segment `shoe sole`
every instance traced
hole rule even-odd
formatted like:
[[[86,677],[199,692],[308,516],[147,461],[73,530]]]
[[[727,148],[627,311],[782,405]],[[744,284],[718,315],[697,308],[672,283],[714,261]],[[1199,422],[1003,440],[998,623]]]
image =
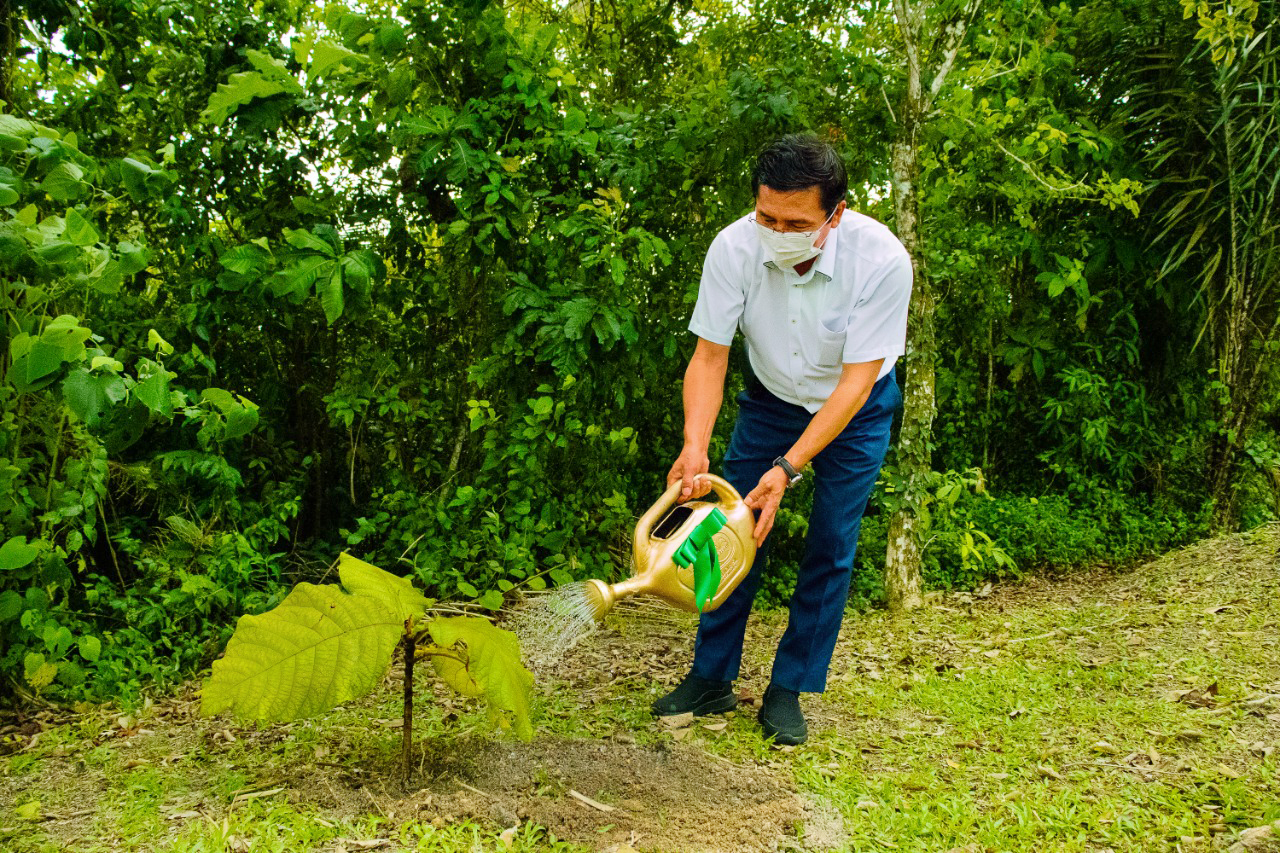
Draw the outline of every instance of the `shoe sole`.
[[[652,709],[655,716],[662,717],[680,716],[682,714],[691,712],[695,717],[728,712],[735,709],[739,703],[736,695],[729,695],[695,707],[685,711],[677,711],[663,712],[656,709]]]

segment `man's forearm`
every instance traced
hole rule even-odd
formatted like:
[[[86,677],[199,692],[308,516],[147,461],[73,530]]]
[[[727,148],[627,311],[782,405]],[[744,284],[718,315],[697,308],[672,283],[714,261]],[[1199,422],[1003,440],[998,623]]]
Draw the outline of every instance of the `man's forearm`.
[[[699,353],[695,353],[686,370],[683,387],[684,425],[684,442],[686,447],[693,447],[703,452],[707,451],[722,402],[727,365],[724,360],[704,357]]]
[[[866,402],[874,385],[882,360],[865,364],[847,365],[836,389],[814,416],[805,430],[785,456],[792,466],[797,469],[804,467],[843,431]]]

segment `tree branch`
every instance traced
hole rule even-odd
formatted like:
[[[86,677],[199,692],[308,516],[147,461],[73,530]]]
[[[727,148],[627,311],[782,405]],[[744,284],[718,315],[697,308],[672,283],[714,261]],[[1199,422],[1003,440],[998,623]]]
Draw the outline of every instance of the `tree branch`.
[[[943,48],[943,56],[929,88],[929,92],[925,104],[926,111],[940,91],[953,66],[959,50],[963,43],[968,27],[981,4],[982,0],[968,0],[960,18],[946,27],[944,31],[945,42]]]
[[[906,0],[894,0],[893,4],[900,32],[902,37],[909,68],[920,68],[920,62],[918,46],[916,41],[917,35]]]

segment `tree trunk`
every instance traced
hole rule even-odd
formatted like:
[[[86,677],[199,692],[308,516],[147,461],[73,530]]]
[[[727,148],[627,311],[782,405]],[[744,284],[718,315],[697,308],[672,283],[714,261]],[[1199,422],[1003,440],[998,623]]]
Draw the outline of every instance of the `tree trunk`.
[[[919,140],[921,127],[951,69],[967,31],[968,20],[976,13],[979,0],[968,0],[959,18],[946,23],[932,45],[923,44],[929,9],[928,0],[895,0],[894,9],[902,39],[907,75],[906,95],[901,107],[891,153],[892,189],[896,234],[910,255],[915,275],[909,312],[907,352],[905,358],[904,417],[897,449],[898,472],[904,484],[901,506],[890,517],[884,581],[888,606],[896,614],[922,605],[922,542],[918,510],[931,474],[932,427],[936,411],[936,374],[937,348],[935,314],[937,295],[924,271],[917,191],[919,176]],[[925,88],[923,58],[926,54],[938,57],[929,86]]]
[[[895,614],[921,605],[921,539],[917,511],[918,501],[931,469],[931,431],[936,410],[935,389],[936,342],[934,316],[935,297],[924,274],[919,249],[918,216],[916,189],[918,170],[917,138],[920,114],[918,67],[914,69],[899,126],[900,135],[892,151],[893,191],[896,233],[911,257],[915,274],[909,314],[907,352],[905,357],[904,418],[898,441],[898,470],[906,486],[903,505],[890,517],[884,581],[888,605]],[[910,97],[914,89],[917,99]]]

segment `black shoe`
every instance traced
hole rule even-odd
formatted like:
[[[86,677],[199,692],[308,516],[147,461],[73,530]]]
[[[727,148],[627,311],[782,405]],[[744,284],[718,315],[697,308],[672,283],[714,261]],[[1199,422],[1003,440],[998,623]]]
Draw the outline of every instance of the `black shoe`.
[[[653,703],[652,710],[656,716],[670,716],[691,712],[696,716],[726,712],[734,709],[739,702],[733,690],[732,682],[711,681],[690,673],[674,690]]]
[[[773,738],[775,743],[781,745],[799,745],[807,739],[807,725],[800,707],[798,693],[771,685],[765,691],[758,717],[767,738]]]

